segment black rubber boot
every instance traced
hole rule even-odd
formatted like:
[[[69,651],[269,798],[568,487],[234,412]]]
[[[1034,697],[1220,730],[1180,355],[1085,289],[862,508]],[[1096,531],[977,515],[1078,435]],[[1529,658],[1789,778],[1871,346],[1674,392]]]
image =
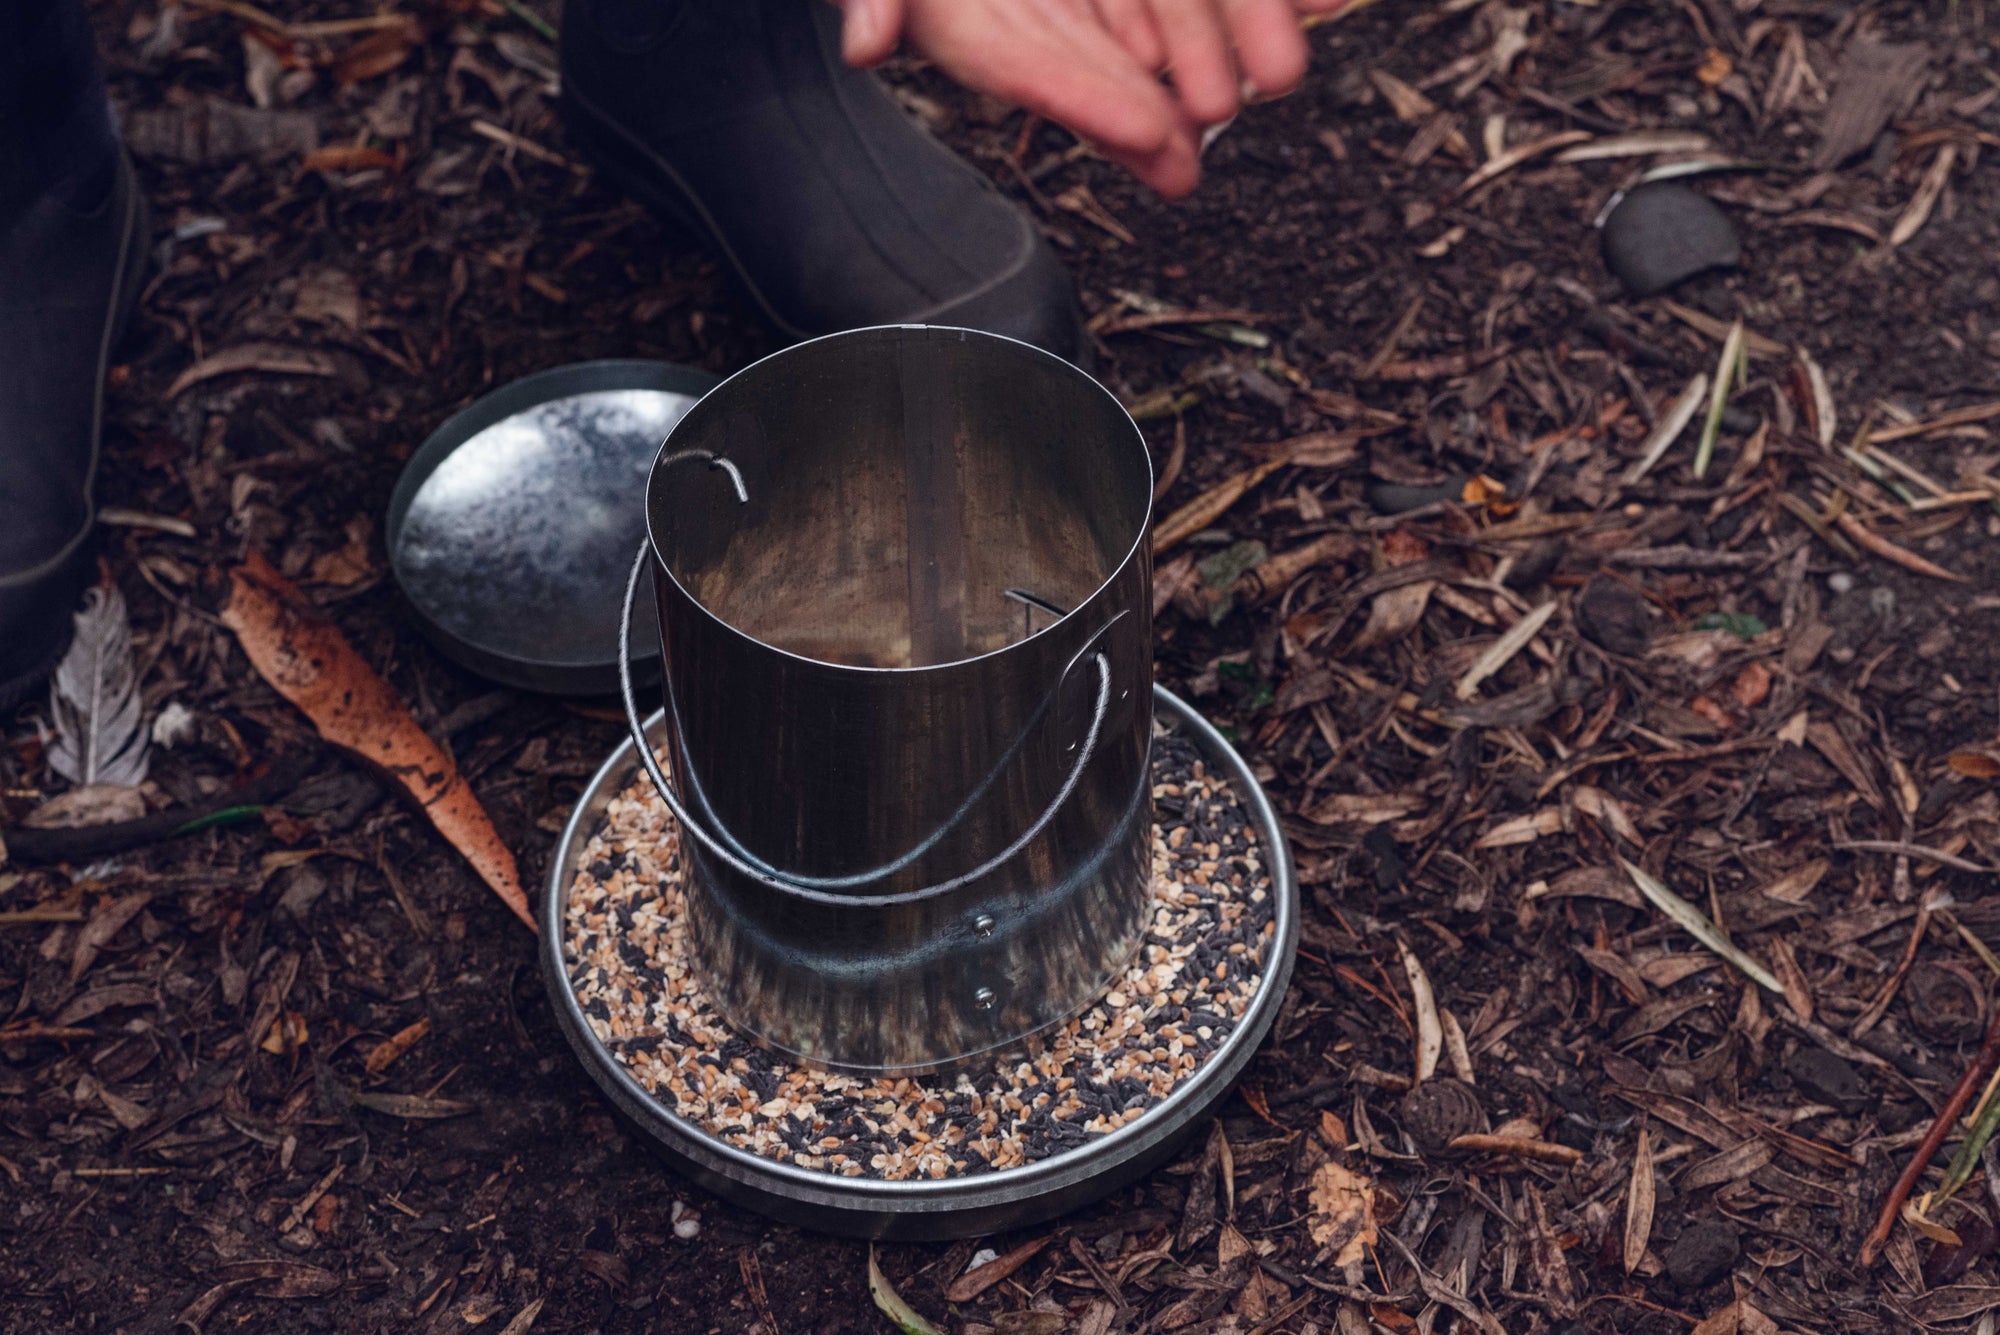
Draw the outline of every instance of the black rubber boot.
[[[79,599],[92,577],[93,487],[103,423],[103,386],[112,348],[141,284],[146,257],[147,212],[129,163],[120,153],[112,180],[93,206],[79,210],[57,189],[14,209],[0,200],[0,709],[14,705],[37,684],[67,648]]]
[[[568,0],[562,31],[562,80],[569,133],[589,159],[621,189],[704,238],[729,265],[760,311],[782,336],[794,340],[871,324],[924,323],[972,327],[1029,341],[1075,361],[1084,347],[1073,288],[1063,267],[1024,214],[904,114],[870,74],[847,67],[839,56],[838,13],[824,0]]]

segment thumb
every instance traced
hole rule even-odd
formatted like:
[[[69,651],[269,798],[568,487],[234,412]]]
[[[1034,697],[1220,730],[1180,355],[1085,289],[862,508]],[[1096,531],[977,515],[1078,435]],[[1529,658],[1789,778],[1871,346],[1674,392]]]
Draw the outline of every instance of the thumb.
[[[893,53],[900,40],[903,21],[903,0],[833,0],[843,12],[842,57],[852,66],[870,66],[880,63]]]

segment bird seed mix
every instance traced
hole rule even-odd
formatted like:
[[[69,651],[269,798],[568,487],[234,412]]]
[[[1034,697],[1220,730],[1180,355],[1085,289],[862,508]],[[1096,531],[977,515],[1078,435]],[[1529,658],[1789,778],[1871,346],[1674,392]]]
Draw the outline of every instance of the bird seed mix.
[[[1229,783],[1209,773],[1192,743],[1161,731],[1154,745],[1153,917],[1135,961],[1097,1004],[995,1064],[942,1076],[892,1079],[838,1074],[794,1062],[733,1033],[707,1003],[686,960],[678,829],[643,775],[609,804],[604,825],[590,838],[568,900],[566,955],[574,994],[598,1039],[668,1111],[728,1144],[780,1161],[848,1177],[943,1179],[1017,1167],[1066,1152],[1141,1117],[1218,1052],[1258,990],[1275,929],[1271,881],[1258,834]]]

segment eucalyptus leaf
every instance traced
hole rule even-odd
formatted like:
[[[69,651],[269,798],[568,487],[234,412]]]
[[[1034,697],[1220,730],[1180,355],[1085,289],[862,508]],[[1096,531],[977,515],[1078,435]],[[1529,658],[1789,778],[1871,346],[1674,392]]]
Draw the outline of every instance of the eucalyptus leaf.
[[[1783,996],[1783,986],[1771,972],[1732,943],[1715,923],[1694,906],[1633,863],[1621,858],[1621,862],[1637,888],[1645,897],[1708,948],[1768,991]]]

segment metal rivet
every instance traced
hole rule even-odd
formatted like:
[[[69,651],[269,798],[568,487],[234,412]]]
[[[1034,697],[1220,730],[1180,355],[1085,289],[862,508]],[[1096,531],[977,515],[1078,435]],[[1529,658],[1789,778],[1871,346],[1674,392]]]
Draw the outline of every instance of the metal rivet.
[[[972,926],[977,935],[983,938],[992,936],[996,923],[993,916],[982,912],[973,919]]]
[[[995,1001],[996,995],[992,988],[982,986],[975,991],[973,998],[976,1008],[983,1011],[992,1009]]]

